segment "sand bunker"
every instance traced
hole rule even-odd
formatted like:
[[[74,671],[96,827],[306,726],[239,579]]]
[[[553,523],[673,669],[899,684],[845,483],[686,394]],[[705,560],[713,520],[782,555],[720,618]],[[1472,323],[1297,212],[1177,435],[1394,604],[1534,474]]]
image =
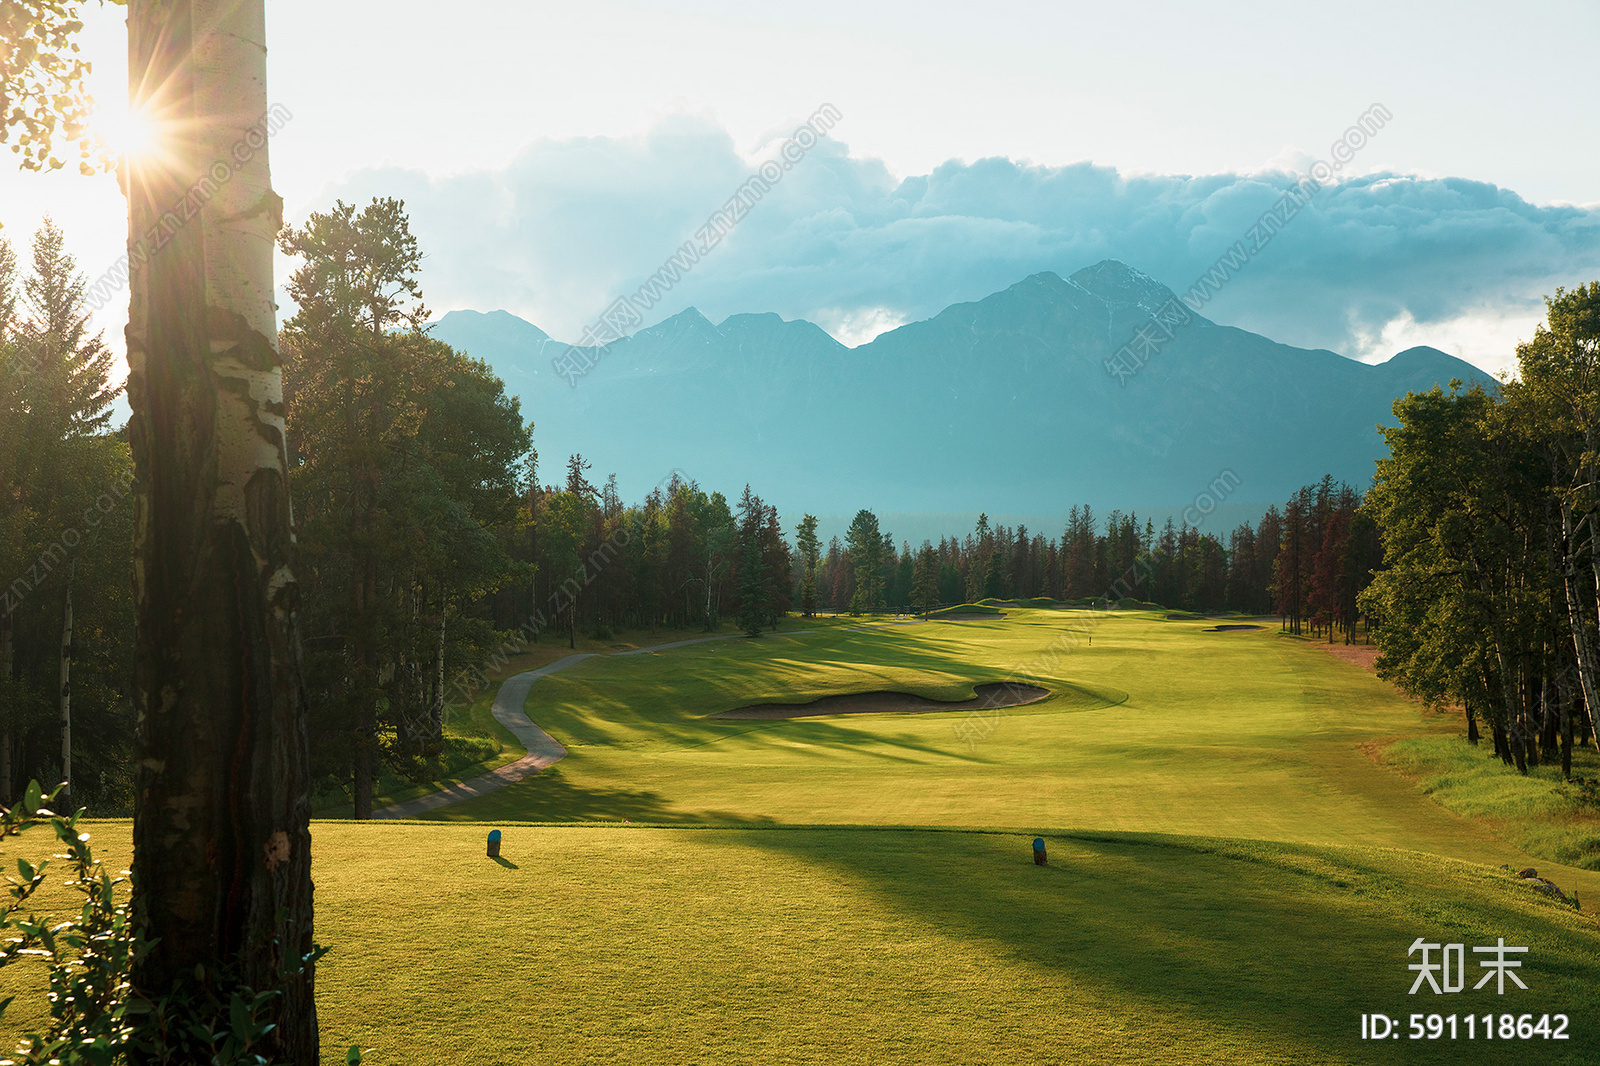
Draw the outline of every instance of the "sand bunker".
[[[1209,632],[1225,632],[1240,631],[1261,630],[1264,626],[1252,624],[1229,624],[1212,627],[1202,631]]]
[[[1031,685],[1012,683],[989,683],[976,686],[974,698],[961,701],[941,701],[904,693],[884,691],[823,697],[809,703],[797,704],[766,703],[746,706],[709,716],[721,719],[780,719],[841,714],[901,713],[920,713],[980,708],[1014,707],[1039,701],[1051,695],[1047,689]]]

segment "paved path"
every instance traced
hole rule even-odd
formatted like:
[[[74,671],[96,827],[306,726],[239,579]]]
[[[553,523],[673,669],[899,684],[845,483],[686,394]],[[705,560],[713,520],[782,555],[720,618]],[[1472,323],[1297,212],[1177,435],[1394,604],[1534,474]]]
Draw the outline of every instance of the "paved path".
[[[411,818],[453,803],[488,794],[537,774],[566,755],[568,750],[529,719],[523,710],[531,687],[539,678],[567,668],[598,653],[575,653],[562,658],[544,667],[514,675],[503,682],[492,705],[492,715],[514,735],[527,752],[523,758],[468,780],[420,797],[374,810],[373,819],[398,819]],[[621,656],[650,653],[727,639],[747,639],[741,634],[721,634],[610,653]],[[919,619],[865,624],[848,628],[863,629],[891,625],[915,624]],[[786,631],[782,635],[789,636],[818,631],[808,630]]]
[[[466,799],[487,794],[536,774],[566,756],[567,750],[528,718],[523,709],[532,684],[539,678],[564,669],[590,657],[592,653],[579,653],[566,656],[542,668],[517,674],[504,681],[497,693],[492,708],[493,716],[512,733],[527,752],[523,758],[482,775],[415,799],[392,805],[373,812],[373,818],[409,818]]]

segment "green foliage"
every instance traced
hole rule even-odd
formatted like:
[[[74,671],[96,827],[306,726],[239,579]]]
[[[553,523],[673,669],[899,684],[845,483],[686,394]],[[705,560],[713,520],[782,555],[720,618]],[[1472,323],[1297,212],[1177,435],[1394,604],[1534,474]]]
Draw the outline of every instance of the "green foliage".
[[[416,278],[421,255],[400,201],[379,198],[360,211],[342,202],[279,238],[283,251],[303,258],[287,285],[299,308],[282,330],[293,487],[300,527],[303,635],[306,639],[315,755],[319,777],[353,781],[361,807],[381,758],[403,776],[422,779],[432,772],[425,762],[442,744],[444,681],[451,664],[478,661],[493,627],[467,614],[476,601],[531,572],[511,558],[500,530],[517,522],[522,492],[517,476],[531,450],[531,430],[491,369],[424,335],[425,312]],[[587,515],[579,513],[559,581],[576,571]]]
[[[71,871],[61,885],[83,897],[82,907],[58,922],[23,911],[46,883],[51,861],[16,858],[18,877],[7,876],[10,897],[0,911],[0,935],[15,934],[0,944],[0,969],[29,957],[43,960],[48,968],[50,1024],[46,1032],[27,1034],[9,1062],[29,1066],[119,1066],[130,1061],[176,1066],[204,1062],[216,1066],[270,1066],[270,1060],[255,1050],[272,1029],[268,1008],[281,993],[277,987],[255,992],[227,974],[197,969],[193,979],[154,998],[133,989],[132,974],[152,946],[134,922],[131,894],[128,878],[111,875],[94,857],[87,833],[81,831],[82,810],[65,817],[50,808],[62,796],[64,785],[44,795],[37,781],[30,781],[20,802],[0,818],[0,839],[18,836],[29,829],[49,825],[64,851],[53,856],[67,863]],[[318,946],[279,979],[286,982],[327,952]],[[351,1048],[349,1062],[360,1062],[360,1049]],[[0,1018],[13,999],[0,1000]]]
[[[806,513],[797,527],[796,550],[800,556],[802,576],[799,606],[804,617],[810,618],[815,616],[818,604],[816,573],[819,562],[821,547],[817,532],[818,518]]]
[[[98,815],[128,810],[133,791],[129,751],[133,720],[128,695],[133,640],[130,558],[132,462],[126,442],[105,431],[116,388],[109,384],[111,357],[100,336],[88,333],[83,279],[66,249],[63,233],[47,220],[32,240],[31,270],[20,276],[14,251],[0,238],[0,745],[9,744],[12,764],[11,795],[0,795],[0,804],[13,801],[20,783],[31,776],[51,779],[60,777],[60,651],[64,608],[69,579],[76,594],[71,691],[74,723],[74,801],[87,801]]]
[[[67,0],[0,0],[0,83],[0,143],[9,142],[26,170],[55,170],[64,165],[56,153],[65,142],[77,144],[80,173],[90,174],[111,163],[89,134],[88,121],[92,103],[84,82],[91,64],[81,57],[77,36],[83,28],[78,4]]]
[[[886,555],[877,517],[869,510],[861,509],[854,517],[848,530],[846,546],[854,572],[856,596],[851,603],[851,613],[876,613],[883,608],[884,579],[881,571]]]
[[[739,508],[739,530],[740,556],[739,579],[739,624],[748,637],[760,636],[767,621],[766,596],[766,574],[763,564],[762,541],[762,529],[766,515],[765,506],[746,484]]]
[[[917,553],[913,570],[909,604],[926,617],[940,602],[939,572],[938,559],[931,544],[925,541]]]

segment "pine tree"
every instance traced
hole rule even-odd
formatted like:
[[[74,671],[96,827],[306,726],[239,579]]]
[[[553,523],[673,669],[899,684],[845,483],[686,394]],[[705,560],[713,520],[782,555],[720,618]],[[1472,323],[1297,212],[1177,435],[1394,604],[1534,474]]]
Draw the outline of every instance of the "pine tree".
[[[763,561],[762,542],[767,509],[746,483],[738,508],[739,606],[738,618],[741,629],[750,637],[759,637],[768,620],[768,575]]]
[[[911,606],[925,617],[940,603],[940,577],[938,557],[930,542],[925,541],[916,553],[911,585]]]
[[[802,570],[800,605],[804,617],[811,618],[815,616],[818,604],[817,587],[817,572],[820,554],[820,544],[817,534],[817,517],[806,513],[797,529],[796,549],[799,553]]]

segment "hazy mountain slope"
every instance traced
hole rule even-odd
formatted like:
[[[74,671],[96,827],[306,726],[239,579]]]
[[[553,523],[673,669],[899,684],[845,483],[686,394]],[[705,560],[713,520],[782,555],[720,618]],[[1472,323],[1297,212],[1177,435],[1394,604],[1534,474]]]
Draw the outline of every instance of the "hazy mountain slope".
[[[450,312],[434,327],[434,335],[492,363],[533,420],[547,481],[572,451],[582,451],[601,473],[617,471],[626,497],[634,499],[675,467],[732,496],[748,481],[785,513],[849,513],[859,506],[903,512],[1057,513],[1078,502],[1145,509],[1184,505],[1225,469],[1241,479],[1234,502],[1276,500],[1326,472],[1364,486],[1383,447],[1374,425],[1389,422],[1395,397],[1451,380],[1490,381],[1472,366],[1432,348],[1413,348],[1375,367],[1326,351],[1295,348],[1197,316],[1125,385],[1106,372],[1104,361],[1174,295],[1157,281],[1110,260],[1066,278],[1042,272],[979,301],[957,305],[850,350],[808,321],[785,321],[773,314],[740,314],[714,325],[692,308],[596,353],[599,362],[572,388],[550,365],[568,347],[506,312]]]

